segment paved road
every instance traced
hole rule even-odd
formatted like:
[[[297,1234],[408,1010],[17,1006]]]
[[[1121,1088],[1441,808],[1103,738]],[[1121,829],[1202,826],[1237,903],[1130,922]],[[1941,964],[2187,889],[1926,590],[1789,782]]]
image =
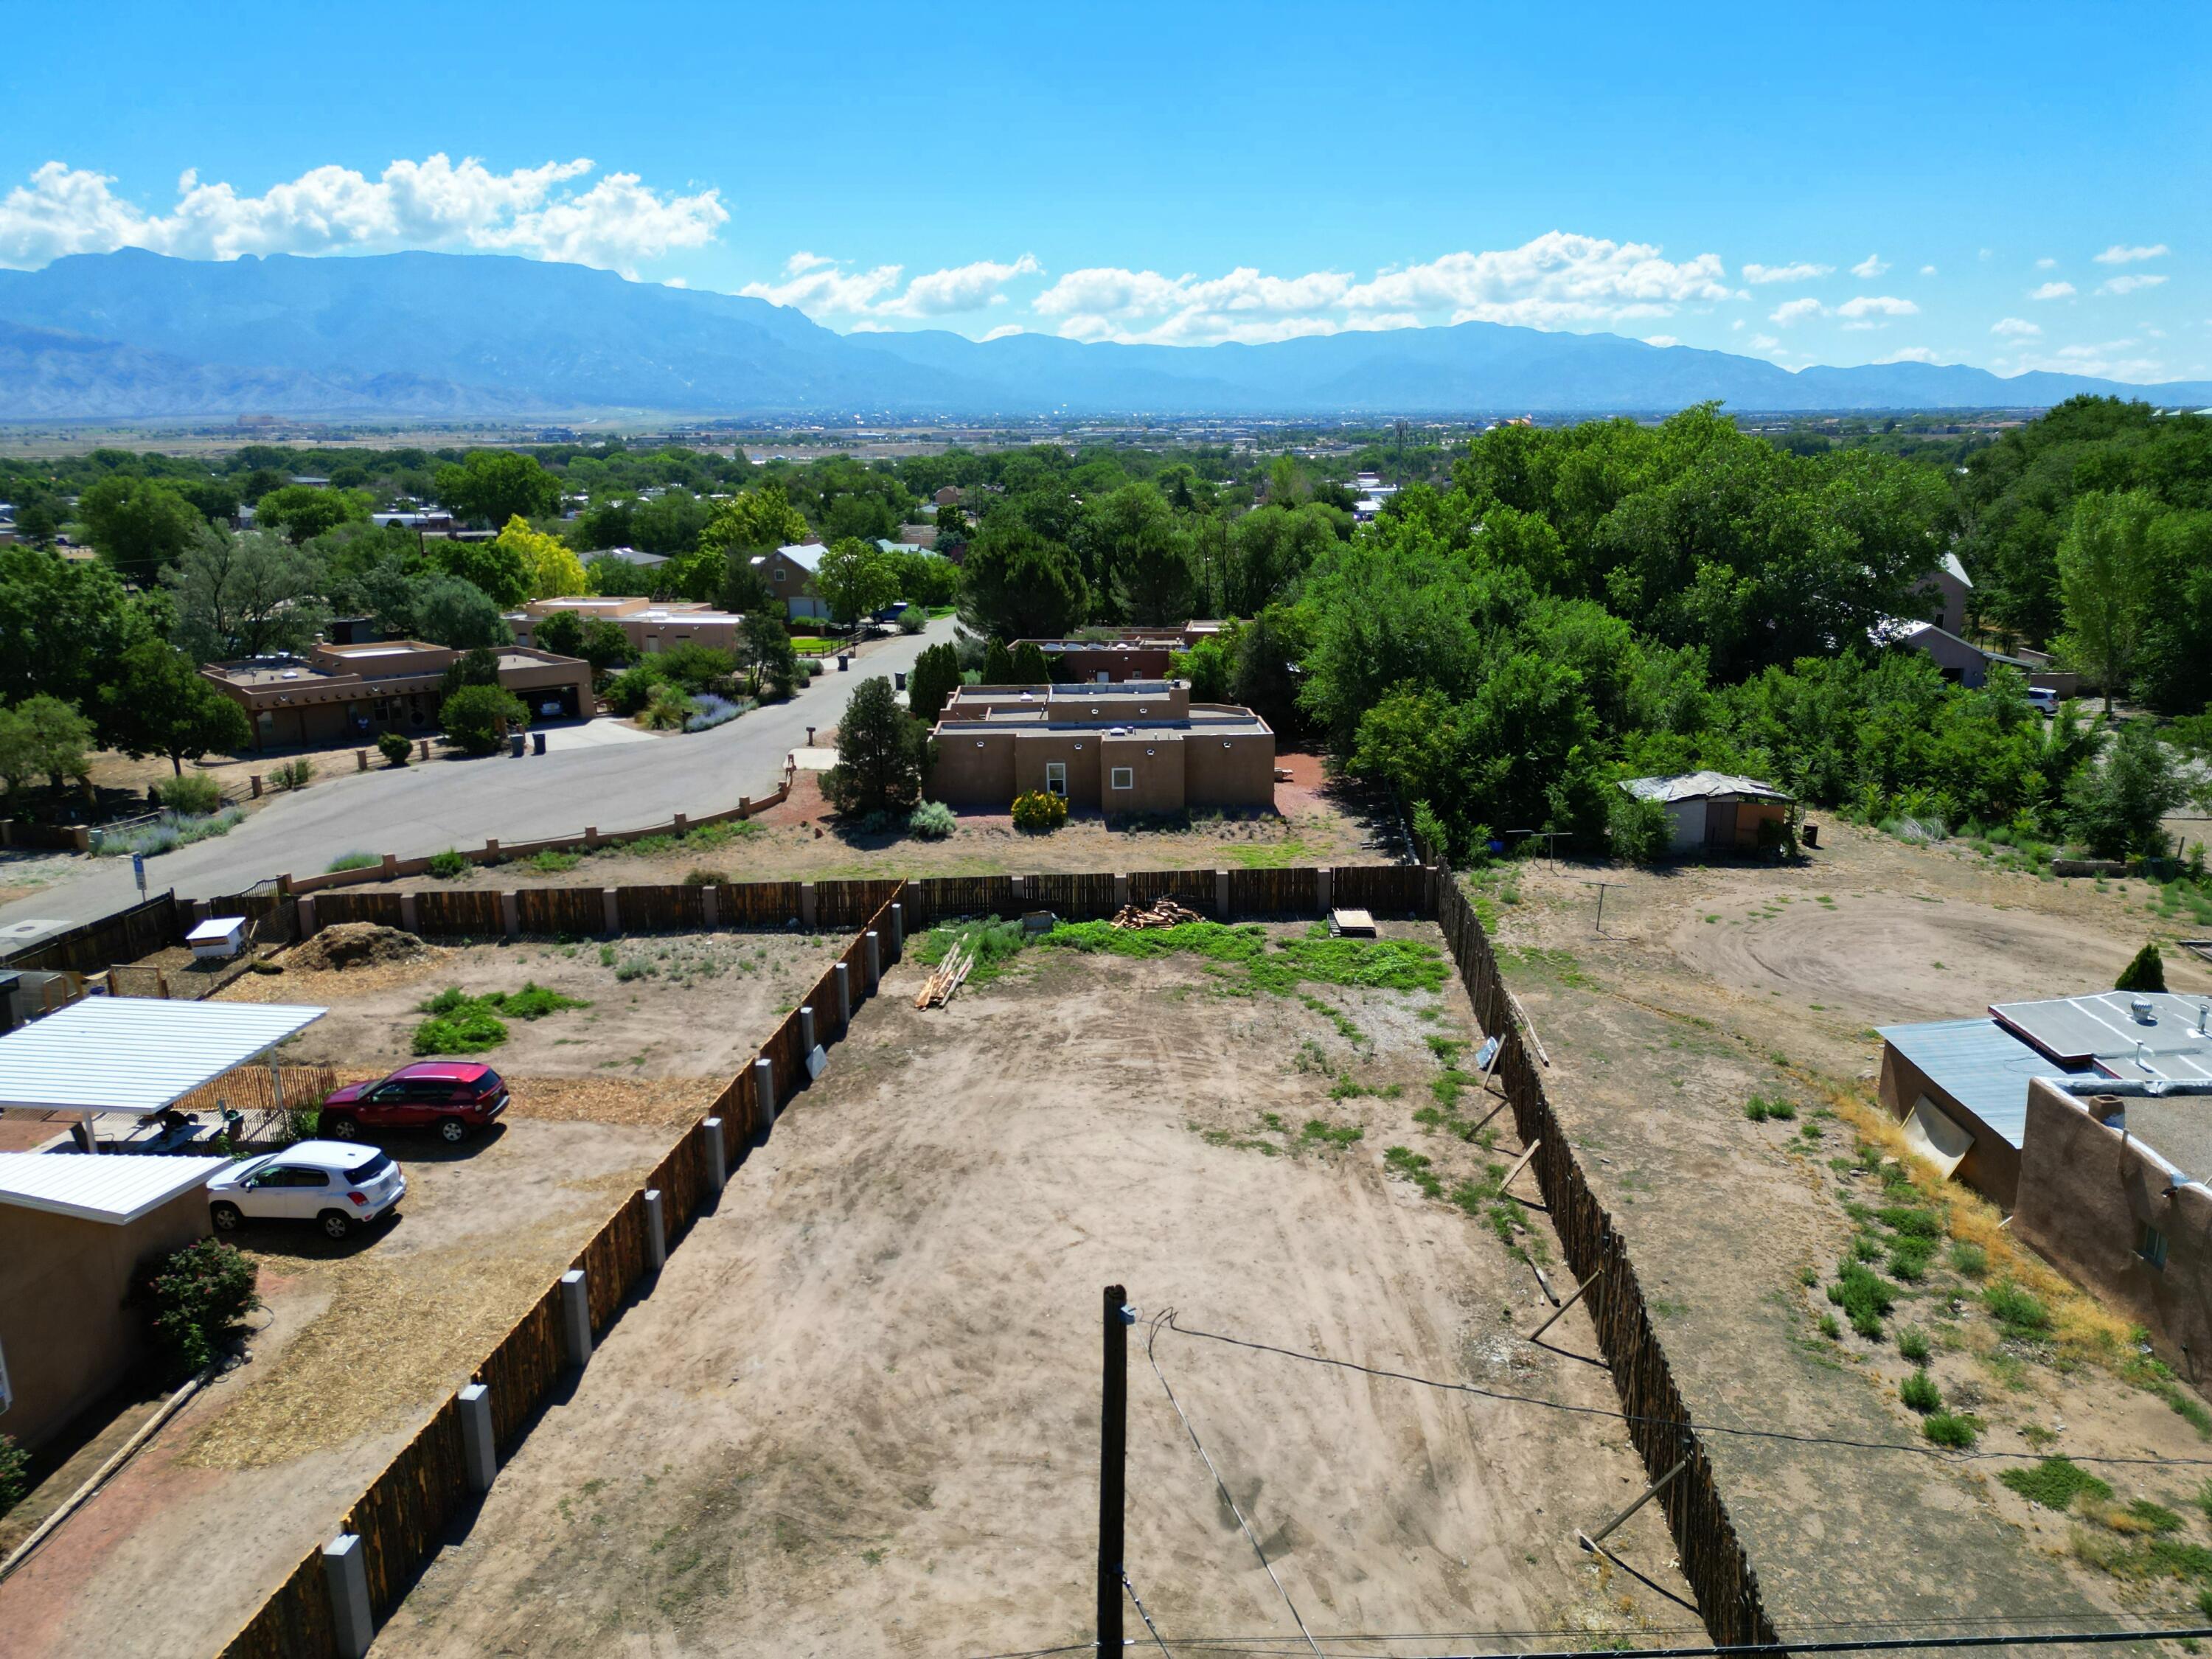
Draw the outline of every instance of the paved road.
[[[149,890],[203,896],[235,892],[276,874],[314,875],[349,851],[421,857],[448,847],[480,847],[489,837],[514,842],[667,822],[678,811],[698,815],[733,807],[740,798],[772,792],[787,752],[805,745],[808,726],[831,728],[861,679],[910,669],[923,646],[951,639],[954,622],[941,617],[920,636],[895,638],[871,647],[843,674],[833,666],[787,703],[766,705],[711,732],[635,743],[576,748],[538,757],[433,761],[397,772],[348,773],[262,807],[232,833],[148,860]],[[70,878],[0,908],[0,920],[88,920],[123,908],[137,896],[128,859],[87,859]]]

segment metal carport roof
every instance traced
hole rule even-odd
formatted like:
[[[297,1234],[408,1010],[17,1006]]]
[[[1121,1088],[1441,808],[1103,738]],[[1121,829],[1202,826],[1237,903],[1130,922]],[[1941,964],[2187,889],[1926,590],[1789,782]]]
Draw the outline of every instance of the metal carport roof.
[[[142,998],[89,997],[0,1038],[0,1107],[150,1115],[293,1036],[328,1012],[319,1006],[189,1001]]]
[[[216,1156],[184,1157],[112,1154],[99,1156],[21,1152],[0,1154],[0,1203],[90,1220],[125,1225],[170,1200],[202,1185],[218,1170],[230,1166],[231,1159]]]

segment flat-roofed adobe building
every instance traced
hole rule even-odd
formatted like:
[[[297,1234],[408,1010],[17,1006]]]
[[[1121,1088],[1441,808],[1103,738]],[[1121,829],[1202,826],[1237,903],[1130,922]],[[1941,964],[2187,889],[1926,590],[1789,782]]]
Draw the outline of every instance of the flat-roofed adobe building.
[[[651,654],[690,642],[726,651],[736,650],[744,617],[703,603],[683,601],[664,602],[635,597],[568,596],[529,601],[522,609],[505,617],[519,641],[530,644],[536,628],[548,617],[563,611],[607,620],[620,628],[632,647],[642,654]]]
[[[369,738],[384,731],[424,736],[437,728],[445,669],[462,653],[451,648],[416,641],[389,641],[367,644],[318,644],[305,656],[279,655],[206,665],[200,672],[216,690],[244,708],[253,727],[255,750],[280,746],[324,746]],[[528,705],[533,719],[585,717],[595,710],[589,663],[520,646],[508,646],[497,651],[499,683]]]
[[[933,757],[926,793],[950,805],[1003,810],[1019,794],[1038,791],[1060,795],[1073,806],[1108,812],[1175,813],[1189,809],[1270,811],[1273,805],[1275,735],[1254,712],[1238,706],[1191,703],[1187,684],[1154,679],[1110,684],[964,687],[956,692],[933,730]]]

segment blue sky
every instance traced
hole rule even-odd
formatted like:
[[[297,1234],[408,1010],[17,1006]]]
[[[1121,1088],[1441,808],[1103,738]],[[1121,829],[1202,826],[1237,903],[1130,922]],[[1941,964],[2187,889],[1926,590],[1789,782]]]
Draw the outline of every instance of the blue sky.
[[[2212,165],[2200,132],[2212,95],[2212,8],[1996,6],[1656,8],[949,7],[753,8],[544,3],[520,9],[228,7],[195,17],[177,6],[12,6],[0,88],[0,264],[34,268],[63,253],[137,244],[195,258],[434,247],[575,259],[653,280],[778,298],[839,329],[924,326],[1191,343],[1479,318],[1724,349],[1798,365],[1913,356],[1996,368],[2059,368],[2140,381],[2212,374]]]

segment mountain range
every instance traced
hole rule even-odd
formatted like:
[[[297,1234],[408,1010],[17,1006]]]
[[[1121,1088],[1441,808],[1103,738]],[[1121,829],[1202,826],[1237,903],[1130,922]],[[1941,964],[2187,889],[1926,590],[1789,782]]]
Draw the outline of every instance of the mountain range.
[[[606,270],[511,257],[414,252],[352,257],[250,257],[214,264],[128,250],[64,258],[37,271],[0,271],[0,420],[127,419],[246,415],[456,419],[635,411],[710,416],[942,416],[1646,413],[1714,398],[1741,412],[2044,407],[2081,392],[2147,398],[2163,405],[2212,404],[2212,381],[2145,386],[2042,372],[2002,378],[1979,368],[1911,362],[1789,371],[1760,359],[1607,335],[1550,332],[1481,322],[1198,347],[1085,343],[1029,332],[980,343],[945,331],[837,334],[794,310],[751,298],[632,282]]]

